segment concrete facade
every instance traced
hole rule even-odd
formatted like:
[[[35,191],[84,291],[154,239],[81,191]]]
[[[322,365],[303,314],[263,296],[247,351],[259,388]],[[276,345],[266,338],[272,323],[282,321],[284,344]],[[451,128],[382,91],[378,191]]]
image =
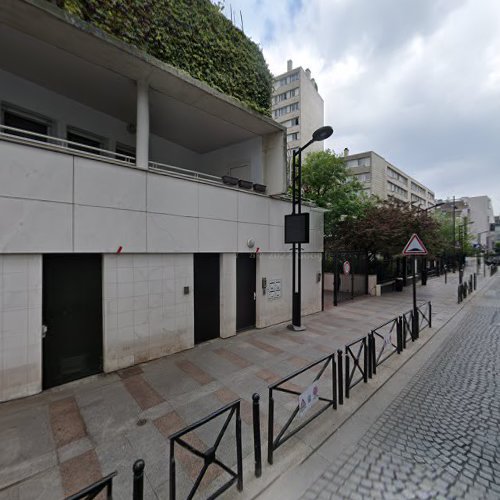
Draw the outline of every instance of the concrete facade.
[[[290,203],[280,197],[286,187],[285,129],[270,119],[254,113],[233,100],[126,45],[82,28],[53,6],[21,0],[0,5],[1,42],[13,47],[13,52],[1,62],[0,75],[0,402],[41,391],[44,358],[43,335],[44,257],[49,254],[97,254],[101,256],[103,370],[109,372],[189,348],[195,345],[194,260],[197,253],[219,254],[219,295],[220,338],[236,335],[237,255],[254,253],[256,261],[256,327],[262,327],[291,319],[291,249],[284,242],[284,215],[291,212]],[[303,314],[321,310],[321,287],[317,280],[323,248],[323,211],[305,207],[311,214],[311,243],[303,246]],[[68,142],[68,131],[75,131],[99,143],[98,149],[82,149],[81,143]],[[270,299],[261,278],[282,278],[281,296]],[[228,175],[250,183],[248,188],[224,184],[222,176]],[[29,123],[13,128],[5,124],[10,115]],[[65,51],[61,51],[61,39],[52,37],[56,29],[65,40]],[[41,123],[46,129],[37,135],[30,127]],[[147,85],[140,76],[149,70]],[[30,63],[38,54],[40,67]],[[264,185],[265,193],[258,192],[255,185]],[[117,153],[118,149],[130,151],[130,156]],[[59,67],[52,73],[49,68],[56,62]]]
[[[434,192],[398,168],[393,165],[376,153],[372,151],[362,153],[352,154],[352,156],[346,148],[345,153],[346,165],[362,184],[367,195],[374,195],[384,200],[391,197],[401,201],[413,204],[415,206],[424,208],[429,207],[435,204],[435,199]]]
[[[305,70],[301,67],[293,68],[293,64],[290,59],[287,63],[287,71],[275,77],[272,104],[273,119],[287,127],[287,150],[288,158],[291,158],[292,152],[310,140],[314,131],[324,125],[324,102],[318,91],[317,85],[311,74],[309,68]],[[308,147],[307,152],[323,151],[323,142],[315,142]]]

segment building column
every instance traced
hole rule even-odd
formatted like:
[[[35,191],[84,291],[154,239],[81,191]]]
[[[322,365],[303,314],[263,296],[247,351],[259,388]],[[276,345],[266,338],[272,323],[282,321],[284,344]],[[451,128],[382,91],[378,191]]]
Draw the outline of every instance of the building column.
[[[143,81],[137,81],[137,103],[136,126],[136,166],[140,168],[147,169],[149,160],[149,87],[147,82]]]

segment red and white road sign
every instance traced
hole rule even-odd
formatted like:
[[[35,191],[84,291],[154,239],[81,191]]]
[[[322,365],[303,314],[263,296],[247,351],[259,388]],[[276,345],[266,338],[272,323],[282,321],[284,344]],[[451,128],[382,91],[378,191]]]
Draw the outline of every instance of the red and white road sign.
[[[406,256],[415,255],[427,255],[428,252],[425,246],[417,234],[413,234],[408,242],[404,248],[402,253]]]

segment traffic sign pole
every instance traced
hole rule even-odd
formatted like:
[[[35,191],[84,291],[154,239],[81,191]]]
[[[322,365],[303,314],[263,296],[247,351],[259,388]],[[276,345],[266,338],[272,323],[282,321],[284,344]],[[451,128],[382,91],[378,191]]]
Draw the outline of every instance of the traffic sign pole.
[[[418,339],[419,333],[419,321],[417,305],[416,290],[416,267],[417,263],[416,260],[416,255],[413,258],[413,286],[412,284],[413,292],[413,329],[412,327],[413,333],[413,337]]]

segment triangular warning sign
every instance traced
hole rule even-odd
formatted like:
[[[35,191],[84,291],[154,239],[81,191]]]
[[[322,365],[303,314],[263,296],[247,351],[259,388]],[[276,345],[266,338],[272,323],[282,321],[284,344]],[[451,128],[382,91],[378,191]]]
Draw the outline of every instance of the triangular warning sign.
[[[410,255],[427,255],[428,251],[421,240],[417,234],[413,234],[408,242],[404,248],[402,253],[407,256]]]

